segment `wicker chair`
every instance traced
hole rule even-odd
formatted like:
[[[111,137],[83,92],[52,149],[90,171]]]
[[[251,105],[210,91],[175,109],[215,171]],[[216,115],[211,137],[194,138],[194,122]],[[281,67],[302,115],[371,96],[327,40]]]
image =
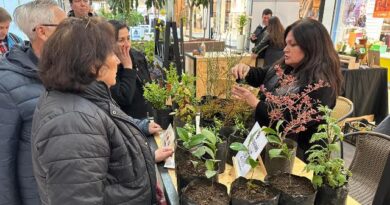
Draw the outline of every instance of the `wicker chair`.
[[[388,179],[388,175],[390,171],[390,136],[372,132],[356,132],[347,134],[348,135],[355,135],[357,140],[356,147],[356,151],[352,162],[350,168],[352,175],[349,181],[350,188],[349,193],[355,200],[362,204],[369,204],[382,205],[389,196],[390,181]]]
[[[344,97],[340,96],[339,95],[336,101],[336,104],[332,111],[331,116],[332,117],[338,120],[339,124],[340,123],[344,120],[351,115],[354,109],[353,102],[348,99]],[[343,142],[340,142],[340,157],[343,158]]]

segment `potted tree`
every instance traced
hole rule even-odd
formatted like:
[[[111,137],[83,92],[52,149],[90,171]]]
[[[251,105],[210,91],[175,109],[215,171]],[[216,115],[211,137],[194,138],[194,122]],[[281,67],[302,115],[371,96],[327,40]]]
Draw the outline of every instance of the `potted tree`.
[[[244,48],[245,39],[246,35],[244,33],[244,29],[247,24],[249,19],[247,15],[245,14],[243,14],[238,16],[237,23],[239,33],[237,37],[237,50],[243,50]]]
[[[347,185],[348,179],[351,175],[350,171],[344,167],[344,160],[332,157],[332,152],[339,152],[339,144],[343,139],[343,135],[340,128],[337,123],[337,120],[331,117],[330,115],[332,111],[327,107],[322,106],[318,109],[324,113],[324,119],[326,123],[321,125],[318,129],[318,133],[314,133],[310,141],[311,143],[318,142],[322,142],[322,145],[314,145],[306,152],[310,154],[308,158],[309,163],[305,167],[305,171],[313,171],[313,175],[312,182],[314,186],[318,188],[318,191],[315,202],[316,205],[341,205],[346,203],[348,192],[348,187]]]

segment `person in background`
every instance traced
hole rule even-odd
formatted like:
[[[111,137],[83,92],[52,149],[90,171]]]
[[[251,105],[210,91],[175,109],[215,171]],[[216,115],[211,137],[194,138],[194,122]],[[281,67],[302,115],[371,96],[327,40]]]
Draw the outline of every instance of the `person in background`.
[[[32,133],[32,156],[35,175],[43,204],[137,204],[157,204],[157,190],[154,156],[149,147],[145,137],[141,131],[120,108],[111,97],[110,88],[116,84],[117,65],[121,62],[115,54],[116,46],[114,30],[108,22],[96,17],[88,18],[68,18],[58,26],[57,30],[49,39],[43,50],[42,59],[40,66],[40,77],[46,90],[39,100],[33,119]]]
[[[55,1],[49,0],[43,1],[32,1],[17,7],[14,13],[14,20],[17,25],[27,36],[31,43],[29,45],[15,46],[8,52],[4,56],[0,57],[0,152],[0,204],[15,205],[36,205],[40,204],[39,196],[36,182],[33,175],[31,148],[31,130],[32,118],[39,96],[43,93],[44,89],[38,75],[38,62],[41,58],[42,49],[46,41],[56,29],[56,26],[66,17],[66,13],[59,7]]]
[[[283,69],[284,74],[294,76],[296,81],[295,87],[284,88],[279,91],[276,90],[279,86],[275,69],[276,66],[266,69],[251,68],[244,64],[238,64],[232,68],[232,72],[236,79],[245,79],[248,84],[255,87],[262,85],[269,91],[274,93],[274,95],[283,94],[287,93],[280,93],[284,90],[291,94],[301,92],[309,86],[317,83],[321,80],[330,85],[327,87],[323,87],[309,94],[314,103],[314,107],[318,107],[318,103],[322,105],[327,106],[331,109],[335,106],[336,98],[339,94],[341,87],[342,77],[338,55],[334,48],[332,41],[326,29],[320,22],[310,19],[304,19],[296,22],[289,26],[285,32],[285,38],[286,46],[284,49],[284,58],[276,63]],[[269,105],[265,100],[265,96],[260,94],[260,100],[247,89],[239,86],[234,86],[232,92],[233,96],[246,102],[255,109],[255,118],[261,126],[268,126],[270,121],[269,112]],[[290,137],[298,142],[297,156],[306,162],[307,156],[306,151],[313,145],[309,141],[313,133],[317,132],[317,127],[322,122],[314,121],[305,125],[307,130]],[[286,116],[292,113],[285,113]]]
[[[274,16],[269,19],[269,21],[268,26],[264,32],[263,37],[261,41],[257,46],[252,49],[252,53],[253,53],[258,56],[264,56],[264,62],[263,67],[267,67],[272,65],[278,60],[283,57],[283,50],[285,46],[284,37],[284,28],[280,21],[278,17]]]
[[[75,17],[79,18],[84,17],[91,17],[95,15],[91,12],[90,1],[88,0],[69,0],[70,5],[72,10],[71,9],[68,13],[68,17]]]
[[[259,43],[260,43],[263,38],[264,32],[266,31],[268,24],[269,19],[273,16],[272,10],[271,10],[267,8],[263,10],[262,15],[262,20],[261,24],[258,25],[255,30],[251,35],[250,39],[252,43],[254,43],[255,48]],[[265,56],[259,56],[253,53],[252,52],[252,57],[255,58],[256,58],[256,65],[261,64],[259,60]]]
[[[9,31],[10,24],[12,20],[11,16],[9,14],[4,8],[0,7],[0,54],[3,54],[9,51],[13,46],[18,45],[16,44],[22,45],[24,44],[23,40],[14,34],[10,32]]]
[[[115,27],[116,41],[120,52],[118,56],[121,62],[118,67],[117,80],[116,78],[117,84],[111,87],[111,90],[113,97],[125,113],[134,118],[140,119],[147,118],[148,112],[151,117],[154,111],[153,110],[150,104],[143,98],[143,87],[146,83],[151,82],[150,74],[148,68],[148,64],[145,55],[131,47],[131,43],[128,26],[124,23],[116,20],[110,20],[109,22]]]

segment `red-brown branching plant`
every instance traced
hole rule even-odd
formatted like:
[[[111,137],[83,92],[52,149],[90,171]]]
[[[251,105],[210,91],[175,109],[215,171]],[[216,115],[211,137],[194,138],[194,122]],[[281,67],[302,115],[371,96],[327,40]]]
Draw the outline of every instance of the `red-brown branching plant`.
[[[290,159],[292,155],[292,151],[290,150],[285,142],[286,137],[290,135],[297,134],[306,130],[307,130],[307,124],[311,122],[321,120],[321,116],[319,112],[316,108],[320,102],[311,98],[309,94],[323,87],[329,86],[328,84],[321,80],[315,83],[307,85],[302,92],[298,86],[295,77],[291,75],[286,75],[280,66],[275,66],[276,74],[279,79],[279,87],[273,92],[268,92],[263,86],[259,89],[265,96],[265,101],[268,105],[268,113],[270,121],[268,127],[263,127],[263,131],[267,133],[267,139],[275,148],[270,150],[269,153],[270,158],[281,157]]]

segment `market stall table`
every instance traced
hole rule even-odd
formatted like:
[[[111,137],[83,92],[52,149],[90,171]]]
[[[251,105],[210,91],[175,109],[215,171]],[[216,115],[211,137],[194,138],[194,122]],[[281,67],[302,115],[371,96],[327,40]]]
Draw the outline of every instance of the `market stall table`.
[[[176,174],[174,169],[165,169],[163,164],[159,164],[158,167],[164,187],[165,194],[170,205],[179,205],[179,198],[177,192],[177,187]],[[230,184],[236,179],[234,168],[230,165],[226,163],[225,172],[218,175],[219,182],[227,186],[229,193],[230,189]],[[299,159],[295,157],[295,161],[293,169],[293,174],[306,177],[311,179],[313,173],[308,173],[303,171],[305,164]],[[253,178],[257,179],[264,180],[265,175],[263,169],[257,167],[254,174]],[[358,205],[359,203],[355,200],[352,197],[348,196],[346,205]],[[155,147],[157,144],[160,148],[161,140],[160,136],[155,136]]]

